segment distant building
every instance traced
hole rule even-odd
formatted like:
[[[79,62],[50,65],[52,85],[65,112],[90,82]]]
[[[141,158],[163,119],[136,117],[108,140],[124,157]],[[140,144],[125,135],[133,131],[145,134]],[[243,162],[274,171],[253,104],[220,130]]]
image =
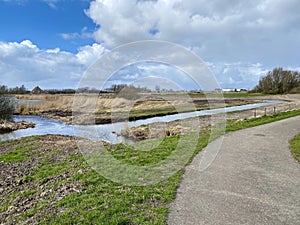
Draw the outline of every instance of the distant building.
[[[233,89],[228,89],[230,88],[226,89],[216,88],[214,91],[214,92],[219,93],[226,93],[241,92],[248,92],[248,90],[246,89],[242,89],[244,88],[240,89],[235,88]]]
[[[35,89],[34,87],[30,93],[31,94],[42,94],[43,92],[43,90],[38,86],[35,87]]]
[[[222,89],[222,92],[247,92],[247,89],[240,89],[234,88],[236,89]]]
[[[222,89],[222,92],[235,92],[236,89]]]
[[[222,93],[223,92],[221,88],[216,88],[214,91],[218,93]]]

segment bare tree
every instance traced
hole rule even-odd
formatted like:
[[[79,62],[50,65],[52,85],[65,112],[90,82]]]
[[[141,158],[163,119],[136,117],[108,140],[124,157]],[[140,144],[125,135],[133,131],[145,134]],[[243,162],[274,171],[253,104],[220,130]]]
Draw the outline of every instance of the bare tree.
[[[292,90],[300,86],[300,73],[297,71],[284,70],[281,68],[276,68],[272,71],[268,72],[266,76],[262,77],[259,81],[259,83],[255,88],[254,90],[258,92],[266,93],[271,94],[283,94],[288,93]]]

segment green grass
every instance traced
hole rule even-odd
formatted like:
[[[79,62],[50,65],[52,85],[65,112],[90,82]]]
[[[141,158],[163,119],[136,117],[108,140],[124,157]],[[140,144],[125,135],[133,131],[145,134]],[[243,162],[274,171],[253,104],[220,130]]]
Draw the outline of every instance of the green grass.
[[[72,179],[84,185],[84,193],[74,193],[69,195],[57,204],[57,207],[61,207],[66,209],[62,214],[55,217],[48,215],[43,218],[44,224],[165,224],[168,213],[168,206],[174,199],[183,173],[183,169],[179,169],[173,176],[157,184],[146,186],[131,186],[119,184],[111,181],[101,176],[92,170],[85,174],[76,174]],[[121,144],[107,150],[116,158],[126,164],[139,166],[152,165],[159,162],[169,156],[176,147],[178,142],[179,137],[168,137],[161,140],[160,144],[155,143],[153,144],[158,146],[149,151],[137,151],[133,148],[139,148],[140,142],[132,147]],[[208,143],[208,132],[204,132],[198,142],[199,146],[197,149],[199,150]],[[158,140],[146,140],[147,144],[151,145]]]
[[[24,183],[31,188],[23,193],[21,197],[36,196],[40,195],[40,191],[36,191],[36,187],[43,185],[50,189],[54,190],[48,199],[44,199],[40,200],[33,205],[30,210],[26,210],[20,217],[14,218],[20,223],[40,213],[39,218],[39,224],[150,224],[166,224],[169,209],[169,205],[174,199],[185,169],[180,169],[172,176],[167,179],[156,184],[145,186],[133,186],[118,184],[100,175],[93,170],[89,170],[83,173],[77,173],[78,170],[89,168],[89,166],[82,155],[71,155],[53,163],[52,159],[56,154],[60,154],[64,149],[54,149],[44,156],[43,160],[37,164],[37,169],[33,169],[29,175],[23,176]],[[179,138],[175,136],[162,139],[150,140],[138,143],[133,146],[128,146],[121,144],[114,146],[108,148],[108,151],[117,159],[127,164],[139,166],[152,165],[157,163],[169,156],[176,148]],[[240,121],[228,121],[226,132],[230,132],[271,122],[295,116],[300,115],[300,110],[273,115]],[[12,152],[1,156],[4,162],[15,162],[27,160],[26,156],[27,152],[33,150],[33,141],[28,139],[22,139],[26,144],[23,152],[20,144]],[[75,183],[79,185],[81,193],[73,192],[53,204],[55,191],[71,183]],[[203,129],[200,134],[199,138],[196,142],[197,147],[188,161],[190,163],[193,157],[208,144],[210,137],[210,129]],[[6,210],[11,205],[16,195],[14,191],[14,196],[5,196],[0,212]],[[185,146],[187,150],[195,145],[194,135],[185,136],[187,143]],[[299,151],[300,135],[291,144],[297,148],[295,154],[299,160],[300,155]],[[43,213],[50,207],[56,207],[56,213]],[[136,151],[142,146],[147,146],[152,150],[146,151]],[[62,178],[52,183],[54,177],[59,176],[65,174],[67,178]]]
[[[130,165],[144,166],[151,165],[158,163],[168,157],[171,153],[177,146],[179,138],[179,136],[175,136],[173,137],[165,138],[161,140],[160,139],[161,143],[159,143],[158,147],[154,148],[150,151],[139,151],[135,150],[135,148],[121,144],[117,145],[117,147],[112,149],[108,149],[109,152],[118,160]],[[138,145],[139,144],[135,145],[136,149],[138,149]],[[149,144],[153,142],[154,141],[149,141]]]
[[[232,92],[228,93],[223,93],[223,97],[226,98],[248,98],[264,96],[271,96],[268,94],[256,93],[238,92]],[[211,97],[216,96],[222,96],[221,94],[217,94],[209,93],[206,95],[202,93],[191,93],[190,96],[194,98],[207,97],[207,96]]]
[[[164,224],[168,211],[167,204],[174,199],[176,189],[182,173],[181,171],[168,180],[157,185],[141,187],[132,187],[118,184],[110,181],[100,176],[95,171],[91,171],[83,175],[79,175],[75,176],[75,179],[85,183],[85,193],[75,193],[68,196],[58,203],[58,207],[62,207],[68,209],[62,214],[55,217],[45,217],[46,223],[53,224],[138,224]]]
[[[0,213],[1,213],[5,211],[9,208],[10,204],[5,203],[5,201],[9,201],[13,201],[11,200],[16,199],[19,194],[19,192],[15,191],[11,193],[10,194],[5,196],[5,199],[6,200],[1,202],[0,209]]]
[[[0,156],[0,161],[9,162],[18,162],[23,161],[27,158],[26,155],[26,150],[20,149],[15,149],[14,151],[10,152],[7,154]]]
[[[0,161],[7,162],[19,162],[24,161],[28,159],[27,153],[30,152],[30,146],[22,147],[18,147],[17,145],[14,150],[6,154],[2,155],[0,155]]]
[[[238,130],[252,127],[268,123],[274,122],[280,120],[285,119],[296,116],[300,115],[300,110],[295,110],[293,111],[285,112],[277,114],[270,116],[264,116],[256,118],[247,119],[239,121],[233,120],[231,120],[227,121],[226,132],[234,131]]]
[[[211,93],[207,92],[209,93],[188,93],[184,94],[172,93],[160,93],[160,95],[172,96],[177,97],[184,97],[187,95],[188,95],[193,98],[201,98],[212,97],[216,96],[219,97],[223,95],[225,99],[226,98],[247,98],[265,96],[270,96],[270,94],[257,93],[239,92],[225,92],[221,94],[222,93]]]
[[[300,162],[300,134],[299,134],[291,140],[290,145],[291,151],[294,158]]]
[[[0,154],[0,161],[7,162],[5,163],[12,162],[22,162],[28,160],[30,157],[30,153],[33,151],[35,151],[35,149],[41,147],[42,143],[34,143],[34,145],[33,145],[29,143],[25,143],[20,145],[20,141],[16,139],[15,143],[16,143],[14,147],[13,146],[13,150],[5,154],[1,155],[1,151]],[[33,136],[28,138],[28,141],[35,141],[36,139],[37,138]],[[6,142],[2,141],[4,142],[0,142],[0,146],[6,143]]]

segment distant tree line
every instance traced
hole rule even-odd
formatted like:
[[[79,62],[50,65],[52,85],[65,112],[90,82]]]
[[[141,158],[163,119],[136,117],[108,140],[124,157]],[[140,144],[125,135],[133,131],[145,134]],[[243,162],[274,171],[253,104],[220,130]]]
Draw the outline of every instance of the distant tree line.
[[[53,94],[75,94],[76,92],[76,90],[74,89],[47,89],[42,91],[44,92],[42,93]]]
[[[19,86],[21,87],[8,88],[7,86],[3,85],[1,85],[0,88],[0,94],[27,94],[31,92],[29,91],[28,91],[24,85]],[[73,94],[77,91],[74,89],[47,89],[42,91],[43,93],[56,94]]]
[[[131,90],[135,90],[137,92],[145,92],[143,93],[151,92],[151,90],[146,87],[141,87],[139,86],[137,87],[133,85],[121,84],[115,84],[113,85],[109,88],[105,89],[106,91],[111,92],[118,93],[122,91],[131,89]]]
[[[284,94],[294,92],[299,92],[300,90],[300,73],[297,71],[285,70],[282,68],[276,68],[272,71],[269,71],[266,76],[262,77],[259,81],[258,85],[255,87],[253,91],[256,92],[264,93],[269,94]]]
[[[115,93],[118,97],[127,99],[131,100],[140,98],[139,97],[139,94],[142,93],[146,93],[151,92],[151,90],[145,87],[141,87],[139,86],[137,87],[133,85],[121,84],[115,84],[108,88],[104,90],[110,93]]]
[[[24,85],[19,86],[21,87],[8,88],[7,86],[3,85],[1,85],[0,88],[0,94],[26,94],[27,92],[27,91]]]

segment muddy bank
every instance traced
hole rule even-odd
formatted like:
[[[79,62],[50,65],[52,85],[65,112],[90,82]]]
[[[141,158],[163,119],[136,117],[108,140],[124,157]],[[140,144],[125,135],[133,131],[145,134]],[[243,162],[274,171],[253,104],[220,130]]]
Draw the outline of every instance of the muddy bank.
[[[22,121],[20,122],[4,121],[0,121],[0,133],[6,133],[14,131],[21,129],[34,128],[35,126],[35,124],[31,122]]]
[[[37,113],[33,115],[41,116],[46,118],[58,120],[58,121],[63,122],[67,124],[72,124],[73,122],[73,120],[72,111],[56,110],[48,110],[50,111],[45,111],[38,113]]]

